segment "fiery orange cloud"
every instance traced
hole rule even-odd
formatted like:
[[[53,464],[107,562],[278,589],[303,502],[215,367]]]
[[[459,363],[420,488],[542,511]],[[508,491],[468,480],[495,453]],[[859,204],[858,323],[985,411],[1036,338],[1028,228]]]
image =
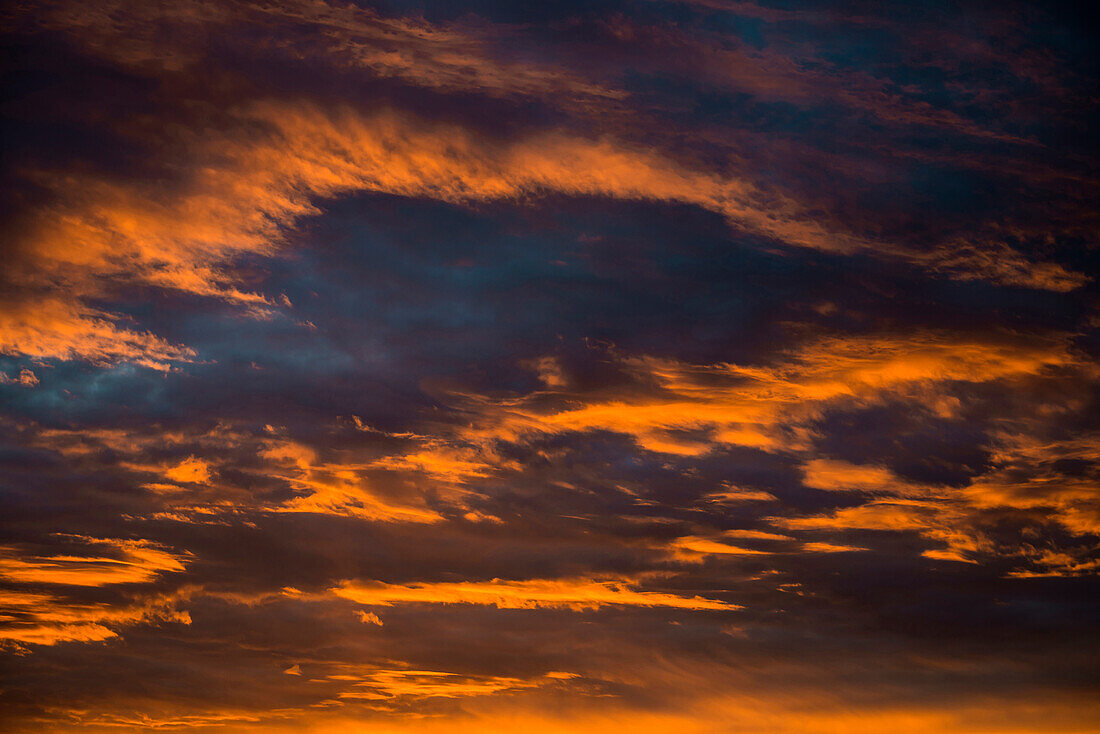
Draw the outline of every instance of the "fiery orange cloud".
[[[755,530],[731,529],[723,532],[723,535],[732,538],[738,538],[758,540],[794,540],[789,536],[770,532]]]
[[[0,577],[17,583],[34,584],[51,584],[94,587],[114,584],[145,583],[166,572],[181,572],[185,570],[186,556],[177,555],[149,541],[76,537],[75,539],[92,546],[104,546],[116,552],[119,558],[99,556],[52,556],[42,557],[24,554],[11,547],[0,549]]]
[[[223,425],[209,436],[165,435],[171,445],[255,444],[263,465],[246,471],[285,482],[299,494],[267,510],[341,515],[394,522],[439,523],[444,515],[426,505],[420,490],[430,487],[472,522],[501,522],[500,518],[462,507],[463,484],[520,470],[514,462],[501,460],[498,441],[522,441],[548,434],[608,429],[630,435],[646,450],[695,455],[729,443],[771,450],[801,450],[792,436],[830,400],[876,401],[889,394],[918,396],[947,418],[958,408],[938,392],[937,383],[1037,379],[1063,371],[1088,371],[1088,364],[1057,339],[969,341],[924,333],[906,338],[824,339],[788,351],[768,366],[695,365],[645,358],[621,358],[642,384],[652,385],[640,397],[575,394],[547,389],[528,398],[496,402],[467,396],[476,409],[474,422],[447,436],[401,434],[419,447],[364,461],[320,459],[316,450],[294,441],[246,434]],[[1100,513],[1089,477],[1072,478],[1044,468],[1063,458],[1096,456],[1096,443],[1092,436],[1050,446],[1022,436],[1007,438],[995,456],[998,467],[957,491],[901,479],[884,467],[809,457],[801,467],[806,487],[860,493],[874,498],[863,505],[817,516],[774,518],[776,528],[813,531],[869,530],[915,532],[943,546],[923,551],[931,559],[975,562],[983,558],[1014,556],[1035,572],[1053,568],[1021,538],[1015,547],[993,543],[978,516],[987,509],[1048,510],[1048,517],[1079,538],[1095,534]],[[185,503],[173,502],[154,517],[185,522],[220,522],[217,517],[253,506],[247,495],[230,487],[208,486]],[[139,456],[152,439],[113,434],[74,436],[55,431],[41,434],[44,442],[76,457],[96,443]],[[746,555],[764,552],[705,535],[681,537],[668,548],[679,561],[696,562],[708,555]],[[212,465],[189,448],[189,458],[162,465],[136,460],[120,464],[133,470],[157,472],[178,483],[208,483]],[[704,503],[776,502],[770,492],[730,490],[706,496]],[[809,540],[799,546],[803,552],[858,550],[860,546],[844,542]],[[1058,568],[1087,570],[1087,548],[1062,549],[1076,559]],[[386,474],[407,478],[415,492],[379,482]],[[180,492],[177,485],[145,484],[166,497]],[[687,442],[670,432],[678,429],[705,430]],[[37,566],[23,568],[23,573],[44,572]]]
[[[814,415],[823,402],[838,399],[872,400],[891,392],[922,389],[941,381],[987,382],[1036,375],[1059,368],[1082,367],[1085,363],[1060,342],[967,341],[943,334],[920,334],[903,337],[828,339],[811,342],[788,353],[774,366],[750,367],[731,364],[695,365],[649,358],[626,358],[622,364],[660,389],[636,396],[573,395],[565,391],[558,402],[547,405],[542,393],[528,399],[494,402],[475,396],[466,396],[480,415],[479,421],[460,433],[464,441],[485,445],[495,440],[518,440],[525,435],[607,430],[632,436],[642,448],[661,453],[699,455],[722,443],[770,450],[791,449],[791,436],[778,432]],[[710,437],[683,439],[670,433],[676,430],[708,430]]]
[[[0,372],[0,384],[17,384],[26,387],[33,387],[39,384],[40,380],[32,370],[24,368],[19,371],[18,377],[10,377],[6,374]]]
[[[176,608],[181,597],[169,595],[141,595],[133,603],[80,603],[67,600],[52,593],[0,589],[0,606],[4,611],[0,624],[0,644],[21,647],[28,645],[53,645],[63,642],[100,642],[117,637],[119,627],[162,622],[190,624],[189,614]],[[66,539],[79,542],[84,546],[110,549],[118,557],[61,555],[38,556],[10,547],[0,548],[0,578],[10,583],[38,586],[99,587],[114,585],[148,583],[167,573],[184,572],[190,554],[176,554],[150,541],[94,538],[73,536]]]
[[[191,620],[188,612],[177,609],[178,599],[170,596],[155,596],[143,597],[133,604],[94,604],[70,602],[51,594],[0,589],[0,606],[4,611],[0,624],[0,644],[20,648],[30,645],[54,645],[65,642],[101,642],[118,636],[117,628],[139,624],[154,624],[163,622],[190,624]]]
[[[34,432],[35,445],[54,451],[68,458],[86,457],[106,449],[135,459],[152,449],[190,447],[198,451],[211,452],[216,449],[233,448],[252,438],[252,434],[241,430],[226,423],[218,423],[212,426],[194,430],[170,430],[159,424],[152,424],[139,431],[116,428],[106,428],[83,430],[75,430],[56,428],[40,428]],[[140,466],[131,462],[134,467],[144,471],[163,473],[172,467],[144,461]]]
[[[194,457],[190,457],[178,464],[169,468],[165,471],[165,475],[171,480],[176,482],[193,483],[201,483],[210,479],[210,472],[209,465],[204,461]]]
[[[847,462],[823,459],[814,459],[803,465],[804,485],[818,489],[837,491],[855,491],[870,492],[895,491],[903,484],[887,468],[855,465]]]
[[[406,454],[384,457],[373,463],[377,468],[399,471],[409,471],[423,474],[438,480],[459,484],[467,480],[489,476],[495,468],[509,465],[513,468],[517,467],[516,462],[487,461],[483,453],[476,450],[452,447],[437,440],[430,440],[425,443],[424,449]]]
[[[351,689],[342,691],[336,697],[346,700],[384,700],[400,697],[423,698],[455,698],[488,695],[504,691],[512,691],[544,685],[553,682],[545,678],[530,680],[499,676],[469,676],[448,672],[429,670],[383,670],[362,673],[360,677],[355,675],[341,674],[328,677],[348,681],[358,679]]]
[[[1086,433],[1067,440],[1046,440],[1029,434],[1003,434],[994,445],[993,460],[997,467],[965,488],[966,499],[978,507],[1010,507],[1019,509],[1048,508],[1054,511],[1053,518],[1062,523],[1069,531],[1081,534],[1100,535],[1100,493],[1092,476],[1068,476],[1058,466],[1068,461],[1094,462],[1100,459],[1100,435]]]
[[[726,485],[725,489],[705,495],[702,501],[719,505],[728,505],[749,502],[773,502],[779,500],[772,493],[759,490],[752,490]]]
[[[821,542],[806,542],[801,545],[802,551],[813,553],[830,553],[847,552],[866,551],[870,549],[856,546],[843,545]]]
[[[192,362],[196,353],[188,347],[172,344],[150,333],[120,327],[115,316],[60,297],[50,296],[19,300],[3,299],[0,303],[0,353],[42,358],[81,359],[102,364],[112,364],[121,361],[129,361],[158,370],[167,370],[173,362]]]
[[[735,604],[694,596],[690,597],[661,592],[635,590],[636,580],[624,577],[607,579],[579,577],[559,579],[508,580],[497,579],[477,582],[439,582],[408,584],[370,583],[347,581],[331,590],[334,594],[360,604],[384,606],[413,603],[489,605],[504,609],[564,608],[576,611],[591,610],[610,605],[649,607],[667,607],[694,610],[734,610],[742,608]]]
[[[363,624],[372,624],[378,626],[384,626],[383,622],[377,614],[369,612],[359,611],[356,615]]]
[[[269,429],[254,433],[242,427],[222,423],[207,430],[166,431],[152,427],[138,433],[119,430],[76,432],[59,429],[36,431],[33,441],[74,461],[94,461],[97,453],[106,449],[123,457],[116,466],[139,475],[142,487],[164,497],[163,509],[155,516],[185,522],[213,522],[217,516],[248,510],[341,515],[396,522],[435,523],[444,518],[426,505],[423,491],[403,489],[394,493],[375,480],[388,475],[428,478],[444,497],[458,502],[463,492],[454,486],[472,477],[487,476],[494,467],[482,451],[455,449],[434,438],[407,436],[424,444],[422,450],[357,461],[354,455],[335,461],[321,459],[314,447],[274,436]],[[265,479],[284,481],[297,495],[280,503],[260,503],[245,489],[214,475],[225,466]],[[225,447],[248,448],[262,461],[257,466],[237,467],[224,456]],[[149,457],[165,446],[190,454],[182,460],[154,461]],[[152,474],[170,481],[149,481],[143,476]],[[510,466],[503,461],[496,468]]]
[[[692,535],[679,537],[667,544],[659,547],[668,549],[674,559],[689,563],[697,563],[709,556],[727,557],[773,555],[793,552],[812,553],[827,553],[861,551],[869,550],[862,547],[813,541],[798,543],[792,536],[762,531],[728,530],[718,535]],[[783,545],[769,550],[751,549],[732,544],[725,541],[737,538],[741,538],[749,540],[784,541]]]
[[[769,555],[768,551],[750,549],[728,543],[721,538],[702,536],[690,535],[677,538],[667,545],[673,557],[690,562],[700,560],[704,556],[738,556]],[[728,537],[738,537],[732,534]]]
[[[281,512],[306,512],[345,515],[377,520],[420,523],[433,523],[443,519],[438,513],[424,506],[421,500],[414,498],[411,504],[396,504],[371,491],[369,479],[365,475],[366,465],[319,463],[315,451],[303,445],[287,441],[270,442],[260,455],[276,466],[273,475],[285,479],[291,486],[305,493],[280,505],[277,510]],[[280,475],[280,470],[288,473]]]
[[[1061,456],[1096,452],[1095,437],[1084,437],[1065,444],[1044,443],[1020,436],[1004,437],[995,459],[1000,466],[982,475],[961,489],[929,486],[904,480],[883,467],[860,466],[829,460],[811,460],[804,467],[806,485],[831,491],[857,491],[873,497],[867,503],[820,515],[770,519],[776,526],[792,530],[867,530],[916,532],[947,547],[923,550],[922,555],[930,559],[977,563],[988,557],[1009,557],[1026,566],[1009,574],[1018,577],[1073,575],[1092,572],[1096,566],[1093,556],[1100,548],[1094,541],[1100,529],[1100,498],[1092,478],[1064,476],[1048,467]],[[1029,524],[1056,522],[1079,541],[1090,541],[1060,550],[1036,549],[1026,533],[1013,544],[993,541],[981,513],[989,511],[1045,511],[1028,519]]]

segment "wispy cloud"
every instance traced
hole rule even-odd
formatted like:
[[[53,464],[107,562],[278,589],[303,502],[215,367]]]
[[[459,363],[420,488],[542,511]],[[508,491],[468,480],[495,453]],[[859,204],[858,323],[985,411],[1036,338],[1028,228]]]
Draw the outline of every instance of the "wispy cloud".
[[[436,582],[405,585],[348,581],[331,590],[337,595],[365,605],[389,606],[394,604],[411,603],[489,605],[504,609],[567,608],[575,611],[592,610],[609,605],[620,605],[646,607],[666,607],[696,610],[732,610],[741,608],[736,604],[694,596],[683,596],[669,593],[633,589],[638,581],[627,578],[601,579],[580,577],[559,579],[506,580],[497,579],[481,582]]]

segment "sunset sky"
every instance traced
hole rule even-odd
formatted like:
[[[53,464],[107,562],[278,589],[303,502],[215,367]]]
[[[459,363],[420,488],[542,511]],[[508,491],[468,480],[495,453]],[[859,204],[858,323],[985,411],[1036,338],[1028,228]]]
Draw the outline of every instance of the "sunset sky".
[[[345,0],[14,0],[2,5],[4,80],[0,213],[0,730],[15,732],[407,733],[996,734],[1100,732],[1100,169],[1095,121],[1100,118],[1100,37],[1081,3],[820,2],[713,0],[349,2]]]

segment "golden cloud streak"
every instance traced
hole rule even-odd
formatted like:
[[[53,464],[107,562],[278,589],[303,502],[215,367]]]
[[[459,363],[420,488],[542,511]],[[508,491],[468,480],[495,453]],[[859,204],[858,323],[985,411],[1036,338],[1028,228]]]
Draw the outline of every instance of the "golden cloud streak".
[[[455,698],[488,695],[500,692],[531,688],[554,682],[545,678],[530,680],[501,676],[470,676],[434,670],[419,670],[383,669],[363,674],[361,679],[353,684],[353,688],[339,693],[337,698],[345,700],[384,700],[401,697],[406,698]],[[329,677],[343,680],[352,680],[355,676],[340,675]]]
[[[0,607],[5,611],[0,618],[0,644],[20,648],[30,645],[50,646],[65,642],[101,642],[118,636],[117,627],[164,622],[191,624],[189,612],[177,610],[178,599],[171,596],[154,596],[142,597],[134,604],[81,604],[63,600],[51,594],[0,589]]]
[[[104,539],[74,536],[74,538],[90,545],[105,546],[116,551],[120,558],[80,556],[25,556],[16,549],[0,547],[0,578],[22,584],[49,584],[96,587],[115,584],[146,583],[166,572],[181,572],[185,570],[186,557],[174,554],[149,541],[137,540]]]
[[[926,333],[899,337],[823,339],[795,349],[773,366],[749,367],[732,364],[696,365],[651,358],[631,358],[621,361],[644,383],[655,384],[657,390],[635,390],[641,395],[630,397],[557,393],[558,401],[550,403],[551,391],[516,400],[494,402],[478,396],[464,396],[479,418],[458,434],[463,443],[490,446],[496,440],[519,441],[526,436],[605,430],[631,436],[642,448],[659,453],[698,455],[724,443],[777,451],[797,448],[787,430],[815,415],[827,401],[840,399],[877,400],[887,393],[920,390],[944,381],[991,382],[1005,379],[1040,375],[1062,367],[1081,367],[1083,362],[1058,340],[1006,342],[968,340],[950,335]],[[707,431],[707,436],[686,439],[675,436],[672,431]]]
[[[502,580],[467,582],[441,582],[401,584],[370,583],[347,581],[331,590],[336,595],[364,605],[388,606],[413,603],[486,605],[504,609],[562,608],[576,611],[595,610],[603,606],[663,607],[696,610],[740,610],[739,605],[696,596],[687,597],[662,592],[640,591],[630,588],[637,582],[625,577],[609,579],[577,577],[558,579]]]

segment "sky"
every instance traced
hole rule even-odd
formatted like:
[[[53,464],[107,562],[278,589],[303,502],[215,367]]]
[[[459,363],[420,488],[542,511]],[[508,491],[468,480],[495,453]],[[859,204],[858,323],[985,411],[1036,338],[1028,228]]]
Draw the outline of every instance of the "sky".
[[[1100,293],[1097,30],[1078,3],[807,2],[734,0],[498,1],[12,0],[0,12],[5,58],[0,189],[0,730],[16,732],[437,733],[445,732],[762,734],[1100,732]]]

